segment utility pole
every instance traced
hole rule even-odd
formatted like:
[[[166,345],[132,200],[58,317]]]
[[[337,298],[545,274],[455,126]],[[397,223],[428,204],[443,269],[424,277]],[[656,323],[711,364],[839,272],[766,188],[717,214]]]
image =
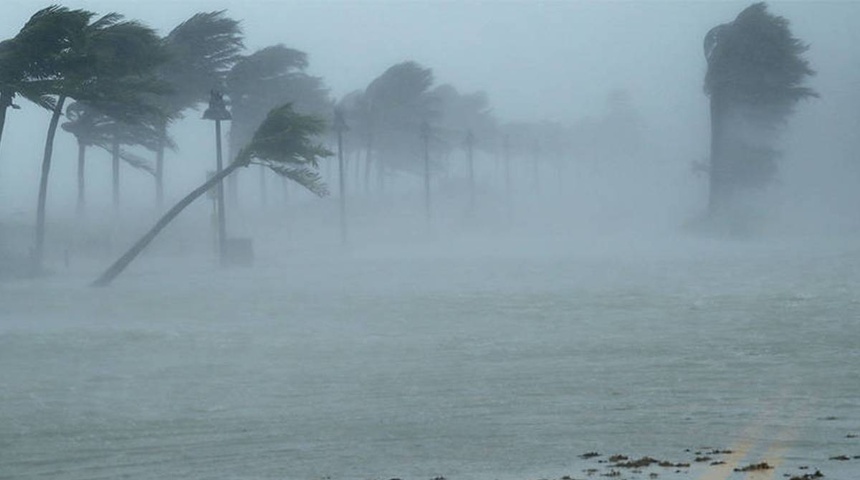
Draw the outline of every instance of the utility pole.
[[[430,127],[426,120],[422,122],[420,134],[423,141],[424,151],[424,176],[425,198],[425,207],[426,219],[429,225],[431,218],[431,204],[430,181],[429,151]]]
[[[343,117],[342,111],[336,108],[333,125],[333,128],[337,134],[338,158],[339,186],[340,223],[342,244],[347,245],[346,203],[345,190],[345,168],[343,154],[343,132],[347,131],[348,127]]]
[[[511,197],[512,192],[510,170],[510,137],[508,133],[504,137],[504,161],[506,197],[506,202],[508,219],[510,220],[512,212]]]
[[[467,131],[466,140],[467,156],[468,162],[470,189],[470,211],[474,213],[475,205],[475,184],[473,158],[474,136],[471,129]]]

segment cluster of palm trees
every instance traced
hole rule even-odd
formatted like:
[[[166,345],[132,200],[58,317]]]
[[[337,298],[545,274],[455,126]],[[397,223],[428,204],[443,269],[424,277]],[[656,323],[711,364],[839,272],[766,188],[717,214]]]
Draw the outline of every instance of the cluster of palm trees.
[[[120,203],[120,164],[128,164],[154,177],[156,205],[161,209],[164,199],[165,153],[178,147],[170,132],[173,123],[205,101],[214,89],[227,95],[232,117],[229,132],[229,160],[237,158],[273,107],[289,103],[295,113],[328,119],[339,109],[346,126],[341,132],[346,163],[354,162],[354,181],[370,191],[374,175],[376,188],[383,192],[387,178],[400,173],[423,175],[429,215],[430,176],[444,169],[452,151],[461,150],[469,157],[472,205],[475,197],[473,154],[476,149],[502,156],[502,144],[537,144],[539,135],[563,137],[545,124],[500,124],[493,116],[485,93],[462,93],[449,84],[435,85],[432,70],[409,60],[392,66],[364,88],[333,102],[323,79],[307,74],[308,59],[306,53],[278,44],[245,54],[241,24],[221,11],[197,13],[161,37],[152,28],[114,13],[100,16],[87,10],[53,6],[37,11],[14,37],[0,42],[0,142],[7,115],[23,97],[50,112],[40,177],[33,262],[38,266],[42,263],[45,241],[45,212],[55,135],[59,128],[73,135],[78,143],[77,212],[84,216],[86,208],[86,158],[90,147],[106,150],[112,158],[112,198],[115,209]],[[281,169],[266,165],[320,194],[307,172]],[[238,187],[234,177],[229,177],[228,192],[232,204],[238,203]],[[260,194],[265,197],[265,169],[261,169]],[[526,135],[533,137],[529,141],[513,142],[509,139]],[[512,149],[504,150],[508,160]]]
[[[29,100],[50,112],[40,178],[33,263],[38,269],[42,262],[45,240],[45,210],[55,135],[59,127],[75,136],[78,144],[77,209],[82,214],[86,205],[86,153],[91,146],[111,152],[114,206],[119,202],[119,163],[123,161],[152,175],[155,180],[155,194],[158,205],[162,206],[165,150],[177,147],[169,133],[170,125],[187,111],[204,101],[212,90],[226,91],[233,107],[231,142],[235,157],[241,147],[250,141],[254,131],[272,107],[293,101],[298,111],[324,111],[328,100],[322,81],[303,72],[307,62],[305,54],[279,45],[269,47],[249,55],[243,55],[243,37],[239,22],[226,16],[223,11],[199,13],[179,25],[162,39],[153,29],[115,13],[100,16],[90,11],[53,6],[37,11],[15,36],[0,43],[0,141],[9,109],[17,109],[17,98]],[[153,153],[154,161],[134,153],[126,147],[141,147]],[[317,185],[309,182],[306,186],[319,192]]]

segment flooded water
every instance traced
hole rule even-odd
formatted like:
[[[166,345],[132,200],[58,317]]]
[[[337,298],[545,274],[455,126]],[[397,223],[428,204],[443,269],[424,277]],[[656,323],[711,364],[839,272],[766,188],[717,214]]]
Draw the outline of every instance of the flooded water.
[[[607,469],[597,461],[614,452],[689,463],[699,448],[733,449],[724,467],[694,462],[690,468],[623,471],[624,478],[646,478],[653,471],[665,478],[745,478],[730,468],[766,460],[777,467],[754,478],[774,478],[819,469],[830,478],[856,478],[860,459],[828,460],[834,455],[860,455],[860,362],[860,245],[850,241],[809,246],[789,243],[689,241],[678,248],[643,250],[618,248],[581,255],[559,243],[526,248],[513,244],[503,248],[479,242],[456,249],[377,249],[330,255],[296,252],[252,269],[224,272],[205,261],[176,261],[151,259],[134,267],[107,290],[84,286],[102,264],[77,266],[40,282],[0,283],[0,479],[115,479],[119,478],[264,479],[417,479],[586,478],[586,468]],[[590,450],[605,455],[590,461],[578,457]]]

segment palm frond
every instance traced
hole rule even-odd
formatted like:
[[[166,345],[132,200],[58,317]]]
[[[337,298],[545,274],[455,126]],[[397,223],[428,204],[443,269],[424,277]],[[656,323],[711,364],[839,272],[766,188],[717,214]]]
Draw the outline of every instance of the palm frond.
[[[260,162],[261,165],[265,165],[276,173],[293,181],[302,186],[314,194],[321,197],[328,195],[329,191],[319,172],[306,166],[300,166],[287,164],[268,162]]]
[[[271,110],[254,134],[250,143],[240,151],[234,162],[246,165],[252,163],[266,166],[277,173],[295,181],[316,195],[327,195],[327,189],[318,173],[319,159],[332,156],[331,152],[321,145],[313,141],[325,131],[325,122],[317,117],[301,114],[294,111],[289,103]]]

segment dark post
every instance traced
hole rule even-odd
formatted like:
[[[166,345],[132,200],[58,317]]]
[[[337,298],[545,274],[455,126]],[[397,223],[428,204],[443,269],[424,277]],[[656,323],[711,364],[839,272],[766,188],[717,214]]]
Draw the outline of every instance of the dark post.
[[[333,128],[337,134],[339,185],[340,226],[341,230],[342,243],[346,245],[347,241],[346,208],[345,187],[345,176],[343,152],[343,132],[347,131],[348,127],[343,117],[342,111],[336,108],[333,125]]]
[[[475,182],[474,173],[473,156],[474,136],[472,130],[467,131],[466,139],[467,155],[469,172],[470,192],[470,210],[474,212],[475,204]]]
[[[227,109],[223,98],[223,94],[214,90],[210,94],[209,106],[205,111],[203,115],[203,119],[214,120],[216,133],[216,175],[223,171],[222,149],[221,120],[231,120],[231,115]],[[223,264],[226,239],[226,229],[225,208],[223,186],[223,182],[218,182],[217,188],[218,234],[219,256]]]
[[[540,184],[539,165],[541,153],[539,140],[535,140],[533,148],[533,175],[534,189],[536,193],[540,193]]]
[[[424,175],[425,197],[425,208],[426,218],[429,224],[431,217],[430,177],[429,156],[429,150],[430,128],[428,123],[426,120],[422,122],[420,134],[423,141],[424,151]]]
[[[511,188],[510,165],[510,148],[509,135],[504,135],[504,162],[505,178],[506,198],[507,214],[510,220],[511,214]]]

